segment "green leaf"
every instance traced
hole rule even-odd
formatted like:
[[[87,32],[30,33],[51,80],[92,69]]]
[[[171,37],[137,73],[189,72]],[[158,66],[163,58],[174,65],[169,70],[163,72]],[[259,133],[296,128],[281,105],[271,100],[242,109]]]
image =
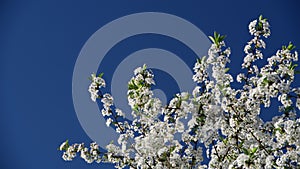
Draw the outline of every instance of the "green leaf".
[[[262,30],[263,29],[263,25],[262,22],[258,22],[258,30]]]
[[[196,118],[196,122],[199,124],[200,124],[204,123],[206,118],[205,115],[200,115],[200,116]]]
[[[138,107],[136,104],[132,109],[134,111],[138,113],[139,112]]]
[[[138,87],[135,83],[134,80],[131,80],[131,82],[129,82],[128,87],[129,90],[134,90],[138,89]]]
[[[205,60],[206,60],[207,56],[203,56],[201,59],[202,64]]]
[[[281,134],[285,133],[284,132],[282,129],[283,128],[274,128],[275,133],[277,131]]]
[[[262,83],[265,85],[268,85],[269,83],[269,81],[266,77],[264,78]]]
[[[201,65],[201,60],[202,59],[198,58],[196,59],[197,63],[200,63]]]
[[[108,159],[108,155],[106,154],[104,154],[103,157],[103,159],[107,160]]]
[[[213,36],[209,36],[209,39],[215,44],[219,47],[220,42],[222,42],[225,38],[226,36],[225,35],[221,35],[215,31],[214,32],[214,36],[212,37]]]
[[[134,93],[135,92],[130,91],[128,94],[128,96],[132,99],[134,96],[133,97]]]
[[[227,36],[223,35],[221,37],[220,35],[219,42],[222,42],[226,37]]]
[[[293,64],[291,68],[291,70],[293,70],[299,65],[297,64]]]
[[[173,146],[170,148],[170,152],[173,152],[175,150],[176,146]]]
[[[225,68],[225,71],[223,72],[227,73],[230,69],[231,68]]]
[[[295,70],[294,73],[296,74],[300,74],[300,71],[299,70]]]
[[[142,126],[141,123],[136,123],[136,126],[139,128]]]
[[[175,119],[170,117],[169,119],[168,119],[170,123],[175,123]]]
[[[66,150],[70,147],[69,142],[69,140],[67,140],[63,143],[62,144],[66,143],[65,144],[62,148],[62,151],[68,151]],[[60,150],[60,147],[57,149]]]
[[[249,155],[250,154],[248,149],[244,148],[241,149],[243,150],[244,154]]]
[[[219,35],[215,30],[214,32],[214,38],[217,39],[218,39]]]
[[[159,161],[163,162],[167,161],[167,154],[168,153],[164,152],[159,159]]]
[[[129,91],[130,90],[135,89],[135,86],[133,84],[129,83],[128,86]]]
[[[226,146],[228,142],[228,139],[223,139],[223,142]]]
[[[290,41],[288,45],[288,46],[283,45],[282,48],[282,50],[284,50],[288,49],[290,51],[296,48],[296,46],[294,46]]]
[[[210,40],[214,43],[216,43],[214,38],[212,36],[208,36]]]
[[[294,109],[293,106],[289,106],[285,108],[284,113],[287,113]]]
[[[290,41],[289,44],[287,47],[287,49],[291,51],[292,50],[296,48]]]
[[[145,63],[143,66],[143,70],[146,70],[147,69],[147,65]]]
[[[105,73],[101,73],[97,76],[101,78],[102,78],[104,74]]]
[[[254,154],[258,149],[258,147],[256,147],[252,149],[251,152],[252,153]]]
[[[181,97],[182,99],[181,100],[185,101],[189,99],[190,95],[191,94],[187,94],[185,97]]]

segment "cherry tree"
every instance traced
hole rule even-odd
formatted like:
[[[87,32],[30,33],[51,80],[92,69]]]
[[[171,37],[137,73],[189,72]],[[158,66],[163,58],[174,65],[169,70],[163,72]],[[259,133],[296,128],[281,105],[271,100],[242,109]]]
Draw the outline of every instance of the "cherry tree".
[[[264,39],[270,36],[269,22],[261,16],[249,24],[249,31],[253,38],[244,47],[245,56],[242,65],[242,73],[238,74],[236,79],[229,73],[227,65],[230,61],[229,57],[231,53],[224,43],[225,37],[215,32],[211,39],[212,43],[207,56],[197,60],[194,67],[194,73],[193,80],[198,84],[191,93],[184,92],[176,94],[167,105],[163,105],[159,99],[154,97],[151,86],[155,85],[153,72],[144,65],[136,69],[133,77],[128,84],[128,103],[132,109],[133,121],[125,120],[125,113],[114,106],[113,97],[108,93],[102,93],[101,88],[105,87],[105,82],[101,75],[91,74],[91,83],[88,90],[94,103],[98,100],[104,104],[101,112],[106,121],[106,126],[114,126],[119,136],[117,143],[112,142],[106,146],[106,151],[100,151],[100,147],[94,142],[87,147],[82,143],[70,144],[68,140],[62,143],[58,150],[63,151],[62,159],[70,162],[78,153],[87,163],[98,162],[106,162],[113,163],[117,169],[127,167],[136,169],[205,168],[300,168],[300,121],[298,112],[300,108],[300,87],[293,87],[294,75],[300,73],[294,69],[297,67],[298,53],[294,50],[295,46],[291,43],[284,46],[273,55],[267,58],[267,63],[261,67],[256,63],[264,58],[262,51],[266,46]],[[262,110],[270,109],[271,101],[277,101],[272,98],[278,98],[279,105],[278,110],[280,116],[274,116],[271,121],[265,121],[259,116]],[[241,84],[241,88],[233,88],[232,84],[235,80]],[[207,156],[209,162],[205,164],[202,156]],[[174,135],[179,135],[179,139]]]

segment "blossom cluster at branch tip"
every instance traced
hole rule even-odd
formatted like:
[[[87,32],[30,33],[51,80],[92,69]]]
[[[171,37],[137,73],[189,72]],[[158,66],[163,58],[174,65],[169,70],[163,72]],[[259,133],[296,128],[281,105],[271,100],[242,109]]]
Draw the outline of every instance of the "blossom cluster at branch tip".
[[[101,87],[105,87],[106,84],[103,78],[102,79],[103,74],[99,74],[99,76],[95,76],[97,75],[93,73],[90,78],[91,82],[91,83],[88,90],[91,96],[91,100],[95,102],[96,102],[97,97],[98,98],[102,96],[100,95],[99,94],[99,90]]]
[[[128,103],[132,110],[133,120],[131,121],[124,119],[125,113],[120,109],[114,107],[113,97],[108,93],[102,93],[100,89],[105,86],[105,82],[102,78],[102,74],[98,75],[92,74],[89,91],[94,102],[99,99],[103,106],[101,112],[107,126],[114,126],[119,137],[116,143],[112,142],[106,146],[106,151],[101,152],[97,143],[92,143],[87,148],[83,143],[70,145],[68,140],[62,143],[58,150],[63,151],[62,158],[67,161],[72,161],[78,153],[87,163],[98,162],[107,162],[112,163],[119,169],[127,167],[134,169],[181,169],[185,168],[200,169],[208,168],[212,169],[221,168],[237,169],[242,168],[249,169],[264,168],[269,169],[276,168],[289,169],[300,168],[300,120],[299,116],[300,102],[300,88],[293,85],[297,71],[298,54],[293,43],[286,44],[274,54],[266,59],[266,64],[262,65],[256,62],[265,58],[263,50],[267,47],[264,39],[270,37],[270,26],[267,20],[260,15],[259,18],[251,22],[248,27],[252,39],[247,42],[244,48],[244,59],[242,65],[242,72],[235,77],[230,74],[230,70],[227,66],[230,61],[231,49],[225,45],[225,36],[221,35],[216,32],[210,38],[212,44],[208,51],[208,55],[197,60],[193,68],[194,72],[193,79],[197,84],[191,93],[185,92],[175,94],[168,104],[163,106],[161,102],[153,93],[152,88],[155,84],[153,72],[144,65],[134,70],[134,75],[128,83],[128,90],[127,95]],[[268,121],[261,118],[260,114],[273,112],[263,112],[278,100],[278,114]],[[241,84],[241,88],[232,86],[234,79]],[[209,159],[209,163],[204,163],[204,155]]]
[[[84,143],[78,144],[69,145],[69,143],[67,139],[66,141],[62,143],[59,149],[61,151],[65,151],[62,156],[62,158],[66,161],[72,161],[77,155],[77,153],[80,153],[80,157],[84,159],[87,163],[91,163],[95,161],[95,162],[99,163],[101,162],[103,157],[101,156],[100,155],[99,146],[94,142],[90,144],[90,148],[85,147]]]

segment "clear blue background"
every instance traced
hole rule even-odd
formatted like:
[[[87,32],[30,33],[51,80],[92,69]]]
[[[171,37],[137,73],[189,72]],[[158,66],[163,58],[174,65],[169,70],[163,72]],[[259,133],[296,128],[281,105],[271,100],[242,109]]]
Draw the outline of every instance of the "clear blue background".
[[[237,74],[243,58],[243,47],[246,41],[250,39],[248,32],[248,22],[262,14],[270,20],[272,36],[267,40],[266,55],[272,55],[281,45],[291,41],[300,48],[300,38],[299,34],[300,24],[300,11],[297,1],[263,1],[258,0],[246,1],[208,1],[202,2],[198,1],[166,0],[162,1],[154,0],[113,0],[107,1],[41,0],[18,1],[14,0],[1,0],[0,5],[0,137],[1,152],[0,159],[0,169],[55,169],[72,168],[77,169],[112,168],[112,165],[100,164],[86,164],[81,158],[71,162],[65,162],[60,158],[61,154],[57,148],[63,140],[69,138],[71,142],[92,142],[81,127],[75,113],[73,106],[71,89],[73,68],[79,52],[86,41],[96,30],[113,20],[126,15],[139,12],[163,12],[173,14],[188,20],[200,28],[206,35],[211,35],[214,30],[227,35],[227,44],[232,50],[230,73]],[[154,44],[158,47],[165,48],[171,51],[180,49],[187,50],[180,43],[170,42],[171,46],[161,42],[157,43],[159,37],[146,37],[147,41],[140,37],[128,40],[127,48],[119,46],[118,53],[127,53],[138,45]],[[184,58],[184,52],[179,56]],[[271,117],[265,114],[266,118]],[[109,70],[109,66],[104,68]]]

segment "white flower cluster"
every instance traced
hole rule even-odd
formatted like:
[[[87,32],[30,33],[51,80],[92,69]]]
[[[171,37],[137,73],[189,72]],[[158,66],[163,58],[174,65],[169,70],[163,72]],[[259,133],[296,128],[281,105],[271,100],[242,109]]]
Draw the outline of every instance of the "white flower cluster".
[[[252,63],[258,59],[262,59],[264,57],[259,49],[264,48],[266,48],[266,46],[265,42],[261,39],[261,35],[266,38],[271,35],[270,34],[269,24],[266,19],[262,18],[262,16],[260,16],[258,20],[256,20],[252,21],[249,25],[249,31],[251,35],[254,35],[254,37],[251,41],[250,40],[246,46],[245,45],[244,51],[246,55],[244,59],[244,63],[242,64],[242,68],[247,68],[249,72],[257,72],[257,67],[253,66],[254,67],[251,67]]]
[[[258,20],[251,22],[249,26],[249,32],[253,37],[244,48],[245,56],[242,66],[246,72],[240,74],[235,78],[242,84],[242,88],[233,88],[231,84],[234,80],[226,66],[229,62],[230,48],[226,48],[223,36],[216,33],[210,38],[213,43],[208,52],[208,57],[204,57],[195,63],[193,80],[198,83],[191,94],[185,92],[177,94],[166,106],[162,106],[159,99],[154,97],[150,86],[155,85],[152,72],[145,65],[134,70],[134,77],[128,82],[128,102],[132,109],[133,121],[124,120],[124,113],[119,109],[113,109],[113,97],[108,93],[99,96],[99,88],[105,85],[101,75],[97,77],[92,75],[92,83],[89,90],[94,101],[100,97],[103,104],[102,114],[106,119],[107,126],[113,124],[120,135],[117,143],[110,143],[106,148],[107,152],[100,152],[99,147],[93,142],[88,149],[82,144],[69,145],[68,141],[64,142],[58,150],[64,151],[63,159],[69,161],[76,157],[76,153],[81,153],[81,157],[87,162],[107,162],[114,163],[116,168],[123,168],[127,166],[133,169],[166,169],[173,168],[177,169],[190,168],[230,168],[234,169],[243,168],[255,169],[260,168],[282,168],[289,169],[300,168],[300,121],[299,117],[300,101],[300,88],[295,88],[292,84],[298,59],[298,53],[293,51],[295,46],[291,43],[277,51],[275,55],[268,58],[266,64],[262,66],[257,65],[256,61],[263,58],[262,50],[267,46],[262,38],[270,35],[269,23],[261,15]],[[266,110],[271,104],[272,98],[278,98],[281,115],[273,117],[272,121],[265,121],[259,116],[264,105]],[[208,157],[209,163],[204,165],[203,160],[204,154]],[[210,80],[207,72],[212,69],[212,76]]]
[[[269,23],[268,24],[267,19],[262,17],[262,15],[260,15],[258,19],[259,20],[255,20],[251,22],[250,23],[248,27],[249,28],[249,32],[250,34],[255,36],[258,37],[256,36],[261,36],[261,35],[265,37],[266,38],[270,36],[270,32]]]
[[[99,146],[94,142],[90,144],[90,149],[84,146],[84,143],[78,144],[69,145],[68,140],[64,142],[63,142],[60,147],[59,150],[61,151],[65,151],[63,154],[62,158],[66,161],[70,161],[74,159],[76,157],[77,153],[80,153],[80,157],[84,159],[87,163],[91,163],[95,161],[95,162],[100,163],[102,160],[103,156],[101,154],[100,156]]]
[[[96,99],[102,96],[99,95],[99,90],[101,87],[105,87],[106,84],[105,83],[104,79],[102,79],[102,75],[104,74],[100,74],[98,77],[94,74],[91,74],[91,78],[90,78],[92,82],[89,87],[88,91],[90,92],[91,98],[92,101],[96,102]]]

